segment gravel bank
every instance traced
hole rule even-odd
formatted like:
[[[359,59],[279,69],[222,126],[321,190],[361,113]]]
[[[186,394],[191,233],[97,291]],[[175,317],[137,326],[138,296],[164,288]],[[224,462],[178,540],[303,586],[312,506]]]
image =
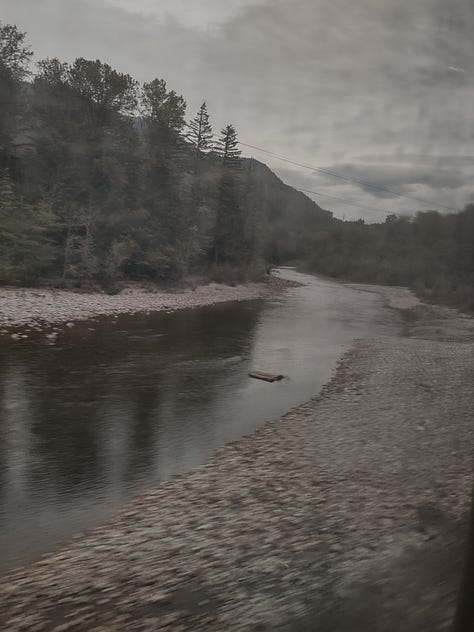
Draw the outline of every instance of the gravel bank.
[[[205,306],[221,302],[257,299],[268,296],[292,284],[284,280],[271,277],[267,283],[252,283],[244,285],[230,286],[213,283],[179,291],[162,291],[130,287],[123,290],[120,294],[112,295],[97,292],[89,293],[50,289],[10,288],[0,288],[0,333],[8,333],[7,328],[28,327],[35,329],[47,328],[53,324],[62,324],[77,320],[83,320],[99,316],[109,316],[127,313],[159,311],[173,311],[177,309]]]
[[[408,313],[415,324],[409,336],[360,342],[344,357],[334,378],[319,396],[248,437],[219,450],[205,466],[161,485],[158,489],[137,499],[115,522],[74,541],[68,547],[6,577],[0,585],[0,629],[38,631],[194,631],[315,630],[327,632],[431,632],[448,630],[458,581],[472,473],[474,349],[470,330],[455,328],[456,312],[435,315],[443,334],[439,337],[429,323],[414,320],[413,306]]]

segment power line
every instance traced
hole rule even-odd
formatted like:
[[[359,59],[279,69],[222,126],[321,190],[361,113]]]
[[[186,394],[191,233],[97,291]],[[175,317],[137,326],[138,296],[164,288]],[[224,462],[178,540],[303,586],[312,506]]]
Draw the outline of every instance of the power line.
[[[394,190],[350,177],[329,170],[316,167],[295,161],[265,149],[239,141],[240,145],[259,151],[287,163],[327,175],[364,186],[376,190],[386,192],[398,197],[414,201],[431,206],[436,206],[452,212],[460,210],[441,204],[435,204],[432,202],[413,196],[402,194]]]
[[[373,212],[381,213],[387,216],[393,214],[378,208],[368,206],[364,206],[356,203],[352,201],[346,199],[315,191],[297,187],[292,187],[297,190],[305,193],[312,194],[325,197],[336,200],[345,204],[365,210]]]

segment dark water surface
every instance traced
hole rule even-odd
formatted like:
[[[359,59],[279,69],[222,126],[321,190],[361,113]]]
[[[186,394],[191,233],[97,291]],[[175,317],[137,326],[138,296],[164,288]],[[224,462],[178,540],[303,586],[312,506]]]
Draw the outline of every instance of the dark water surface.
[[[217,448],[252,431],[317,393],[330,377],[338,359],[354,339],[395,333],[399,324],[396,315],[385,309],[379,296],[283,269],[281,275],[308,283],[274,300],[230,303],[166,314],[139,315],[91,320],[63,330],[54,345],[41,333],[34,339],[20,341],[0,340],[0,568],[5,568],[28,561],[68,540],[72,535],[102,523],[138,491],[201,464]],[[250,369],[276,371],[288,377],[280,383],[269,384],[248,378]]]

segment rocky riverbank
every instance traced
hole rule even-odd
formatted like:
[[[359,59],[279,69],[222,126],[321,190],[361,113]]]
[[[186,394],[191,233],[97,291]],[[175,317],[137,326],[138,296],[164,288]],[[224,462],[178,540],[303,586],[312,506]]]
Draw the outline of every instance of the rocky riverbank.
[[[249,300],[267,297],[291,286],[291,282],[271,276],[266,283],[252,283],[234,286],[212,283],[184,290],[162,291],[151,287],[145,288],[133,286],[126,288],[116,295],[97,292],[77,292],[68,290],[17,288],[6,287],[0,288],[0,333],[11,333],[12,328],[30,328],[36,330],[46,329],[53,325],[59,325],[100,316],[110,316],[141,312],[164,311],[170,312],[179,309],[204,306],[229,301]],[[13,336],[21,336],[13,332]],[[22,336],[28,335],[23,331]]]
[[[359,342],[342,360],[333,380],[319,396],[264,427],[254,435],[222,448],[203,467],[161,485],[154,491],[137,499],[114,522],[74,541],[69,546],[7,576],[0,585],[0,628],[11,631],[192,631],[316,630],[326,632],[429,632],[449,630],[461,568],[466,517],[470,499],[474,430],[472,422],[474,366],[474,321],[416,303],[407,307],[408,293],[386,289],[386,300],[406,314],[406,336]]]

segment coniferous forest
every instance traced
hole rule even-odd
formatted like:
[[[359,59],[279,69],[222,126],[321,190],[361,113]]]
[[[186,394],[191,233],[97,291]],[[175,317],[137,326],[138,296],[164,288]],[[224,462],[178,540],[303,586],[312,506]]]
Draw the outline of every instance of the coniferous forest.
[[[143,84],[99,61],[80,58],[69,64],[55,58],[41,60],[32,68],[32,54],[24,33],[14,25],[0,24],[0,282],[13,284],[51,283],[60,286],[98,284],[113,292],[123,280],[146,280],[175,282],[192,274],[234,283],[262,277],[268,264],[300,263],[309,270],[349,280],[408,285],[426,297],[474,310],[474,205],[469,205],[460,213],[420,212],[406,218],[390,214],[383,223],[367,224],[362,221],[339,221],[302,193],[284,184],[261,162],[241,157],[236,128],[230,123],[216,132],[205,101],[196,113],[187,114],[185,99],[158,77]]]

